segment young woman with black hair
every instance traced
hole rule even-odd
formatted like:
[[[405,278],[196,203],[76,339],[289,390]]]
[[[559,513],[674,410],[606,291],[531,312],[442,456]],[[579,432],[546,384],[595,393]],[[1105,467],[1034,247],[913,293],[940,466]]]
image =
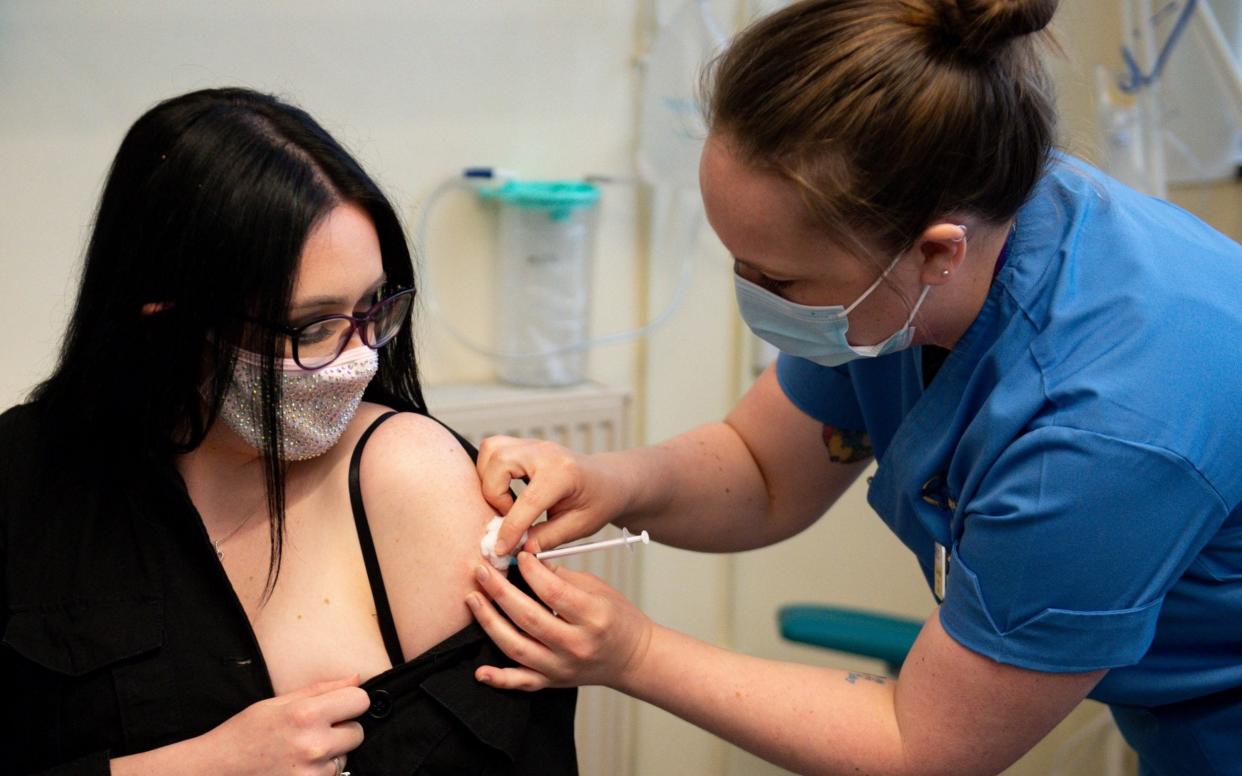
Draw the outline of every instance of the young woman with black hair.
[[[463,605],[491,509],[481,497],[469,447],[425,412],[408,321],[415,290],[411,256],[393,207],[347,152],[304,112],[272,97],[241,89],[198,91],[163,102],[141,117],[125,136],[108,177],[86,254],[82,283],[57,369],[26,403],[0,415],[0,475],[4,616],[0,672],[4,681],[6,774],[286,774],[304,776],[433,773],[574,773],[573,691],[526,696],[479,685],[471,674],[480,663],[502,658]]]

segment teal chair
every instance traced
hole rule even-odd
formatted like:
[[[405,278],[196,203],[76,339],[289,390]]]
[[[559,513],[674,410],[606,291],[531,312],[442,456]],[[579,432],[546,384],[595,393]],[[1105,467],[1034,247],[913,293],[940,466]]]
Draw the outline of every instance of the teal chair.
[[[890,675],[897,675],[923,624],[919,620],[839,607],[805,604],[794,604],[779,608],[778,619],[781,636],[790,641],[859,655],[883,661]]]

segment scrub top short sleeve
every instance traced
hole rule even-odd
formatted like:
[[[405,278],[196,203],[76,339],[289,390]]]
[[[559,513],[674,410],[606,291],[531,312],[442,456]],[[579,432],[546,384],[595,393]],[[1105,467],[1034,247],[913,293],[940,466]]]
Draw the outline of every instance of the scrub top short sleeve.
[[[841,429],[856,431],[866,430],[866,425],[850,377],[844,368],[825,367],[804,359],[781,353],[776,361],[776,376],[783,391],[793,404],[806,414],[822,423]]]
[[[1072,428],[1045,425],[1020,437],[992,464],[967,508],[960,536],[952,554],[946,596],[939,614],[944,628],[961,644],[1001,662],[1040,671],[1072,672],[1131,665],[1140,661],[1151,644],[1164,595],[1180,577],[1224,519],[1226,510],[1218,495],[1186,460],[1165,450]]]

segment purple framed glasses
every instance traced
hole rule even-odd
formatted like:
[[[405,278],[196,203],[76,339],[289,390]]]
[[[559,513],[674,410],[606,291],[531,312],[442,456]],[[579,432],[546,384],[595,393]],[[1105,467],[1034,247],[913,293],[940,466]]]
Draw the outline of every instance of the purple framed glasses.
[[[251,321],[285,335],[287,339],[285,354],[293,359],[301,369],[312,370],[323,368],[336,360],[345,349],[356,331],[365,345],[377,350],[393,338],[408,319],[414,296],[414,289],[405,289],[396,292],[379,301],[364,313],[350,315],[338,314],[322,316],[295,327],[252,319]]]

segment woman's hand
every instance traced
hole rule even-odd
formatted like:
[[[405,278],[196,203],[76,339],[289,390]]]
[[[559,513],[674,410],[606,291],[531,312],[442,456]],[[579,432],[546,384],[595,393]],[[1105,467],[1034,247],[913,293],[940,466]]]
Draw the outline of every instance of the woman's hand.
[[[619,474],[595,456],[582,455],[549,441],[498,436],[485,439],[480,445],[477,466],[484,497],[504,518],[495,549],[497,556],[512,552],[524,531],[531,529],[525,548],[532,551],[552,548],[569,541],[594,534],[620,513],[625,489]],[[527,479],[528,484],[515,501],[510,492],[511,482],[518,479]],[[546,510],[550,520],[533,528],[532,523]]]
[[[209,760],[220,764],[215,772],[241,776],[279,774],[290,776],[334,776],[338,771],[337,757],[343,767],[347,756],[363,742],[363,732],[360,724],[353,720],[365,712],[370,703],[367,693],[357,686],[360,678],[354,677],[318,683],[296,691],[254,703],[198,739]]]
[[[472,592],[466,600],[477,620],[506,655],[525,667],[501,668],[485,665],[476,670],[476,679],[501,689],[536,690],[551,686],[606,685],[616,687],[639,669],[651,639],[653,623],[622,595],[592,575],[545,565],[525,551],[518,556],[519,568],[532,589],[552,611],[522,593],[502,575],[482,564],[475,570],[479,582],[487,596]],[[492,602],[504,610],[509,619],[502,617]]]

